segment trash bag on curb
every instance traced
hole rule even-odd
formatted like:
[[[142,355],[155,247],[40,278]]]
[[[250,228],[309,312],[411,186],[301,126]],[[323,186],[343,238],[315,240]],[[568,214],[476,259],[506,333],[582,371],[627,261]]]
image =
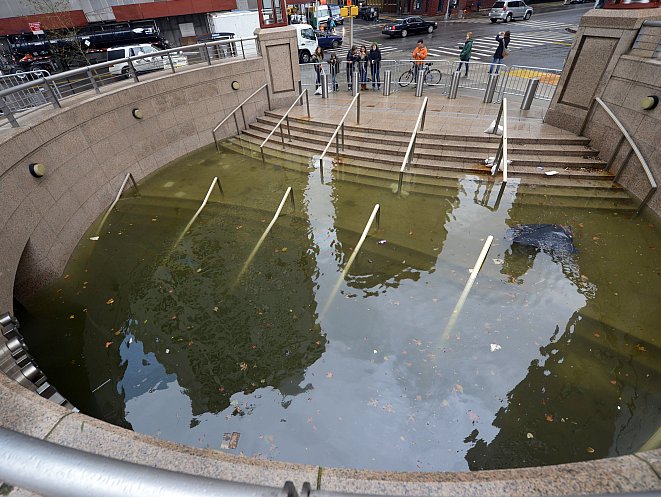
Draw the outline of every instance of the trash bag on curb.
[[[573,242],[573,234],[570,226],[566,226],[551,224],[521,224],[508,229],[505,234],[505,238],[510,240],[514,243],[538,248],[547,252],[551,252],[559,254],[570,254],[578,252]]]

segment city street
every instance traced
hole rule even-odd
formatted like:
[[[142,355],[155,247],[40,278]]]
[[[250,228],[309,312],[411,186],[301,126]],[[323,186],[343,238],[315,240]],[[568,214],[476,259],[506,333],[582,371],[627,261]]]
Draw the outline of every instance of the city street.
[[[592,3],[562,6],[545,10],[533,4],[535,12],[530,20],[522,20],[505,23],[500,22],[492,24],[486,16],[477,16],[462,20],[452,20],[444,22],[440,16],[438,29],[431,34],[410,35],[406,38],[391,38],[381,33],[382,28],[387,22],[386,18],[373,25],[361,20],[354,20],[353,45],[369,45],[374,41],[379,44],[384,60],[401,60],[410,58],[413,49],[417,40],[422,38],[427,46],[430,60],[439,59],[458,60],[460,51],[459,44],[463,42],[468,31],[473,31],[474,40],[471,61],[478,62],[491,62],[497,44],[495,37],[499,31],[510,30],[511,40],[508,50],[509,54],[503,62],[508,65],[561,69],[574,39],[574,34],[566,30],[569,28],[575,30],[582,15],[592,8]],[[344,35],[343,46],[336,50],[339,58],[343,59],[349,47],[349,21],[347,18],[343,26],[338,26],[338,32]]]

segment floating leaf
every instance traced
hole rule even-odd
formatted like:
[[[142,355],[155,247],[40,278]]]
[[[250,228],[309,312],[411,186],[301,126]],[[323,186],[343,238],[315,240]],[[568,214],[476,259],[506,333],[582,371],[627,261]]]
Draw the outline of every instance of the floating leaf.
[[[246,371],[248,368],[248,364],[245,362],[241,362],[239,365],[241,370],[244,371]]]
[[[113,298],[109,298],[106,302],[106,304],[108,304],[109,305],[114,303],[114,299]]]
[[[326,378],[331,379],[333,377],[333,373],[332,372],[328,372],[325,374]]]
[[[529,439],[533,439],[534,437],[532,433],[528,432],[526,435],[527,438]]]
[[[99,236],[95,236],[88,238],[92,241],[96,241],[99,240]]]
[[[546,421],[551,422],[553,422],[554,418],[555,417],[551,414],[546,414],[545,417]]]
[[[109,348],[113,343],[112,341],[109,341],[105,342],[105,348]]]
[[[491,345],[490,343],[490,348],[491,352],[498,350],[503,348],[498,344],[492,343]]]
[[[589,446],[586,448],[586,452],[590,453],[594,453],[595,451],[596,450]]]
[[[74,319],[75,317],[75,315],[71,315],[70,314],[69,319]]]

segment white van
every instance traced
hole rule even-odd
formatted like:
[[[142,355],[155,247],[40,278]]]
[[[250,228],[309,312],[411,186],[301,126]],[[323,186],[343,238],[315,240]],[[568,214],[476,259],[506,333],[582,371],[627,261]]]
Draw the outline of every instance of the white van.
[[[109,62],[129,57],[159,52],[158,48],[149,44],[141,44],[122,47],[108,48],[107,53]],[[141,73],[163,69],[169,65],[169,61],[167,56],[154,55],[131,61],[137,73]],[[109,72],[114,75],[121,75],[127,78],[129,77],[129,67],[128,62],[120,62],[109,67]],[[187,65],[187,57],[177,53],[172,53],[170,56],[175,67]]]
[[[297,38],[299,57],[299,61],[302,63],[308,63],[318,46],[317,37],[314,30],[310,24],[295,24],[297,32]]]

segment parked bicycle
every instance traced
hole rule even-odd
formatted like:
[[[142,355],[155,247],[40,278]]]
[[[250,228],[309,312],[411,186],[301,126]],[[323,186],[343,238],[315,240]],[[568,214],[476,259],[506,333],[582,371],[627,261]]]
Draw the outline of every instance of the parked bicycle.
[[[441,79],[441,72],[437,69],[431,69],[430,67],[433,63],[427,61],[424,65],[424,69],[418,66],[418,70],[422,69],[424,72],[423,84],[428,85],[436,85],[440,83]],[[416,83],[415,79],[416,71],[415,63],[412,63],[410,68],[399,77],[399,84],[401,87],[405,87],[412,83]]]

